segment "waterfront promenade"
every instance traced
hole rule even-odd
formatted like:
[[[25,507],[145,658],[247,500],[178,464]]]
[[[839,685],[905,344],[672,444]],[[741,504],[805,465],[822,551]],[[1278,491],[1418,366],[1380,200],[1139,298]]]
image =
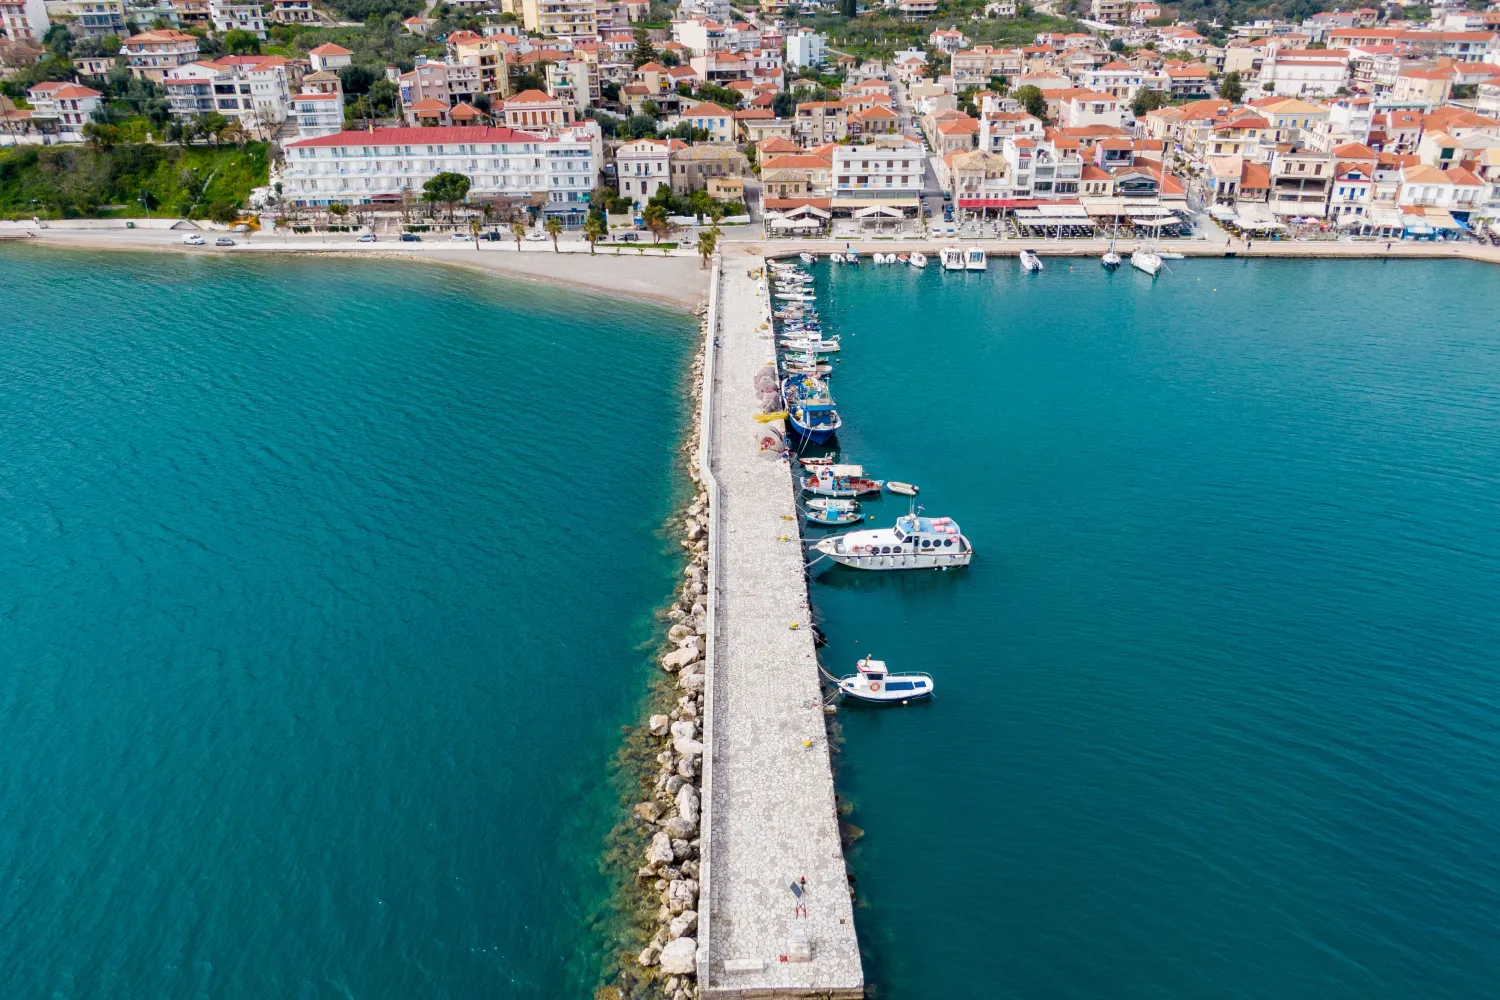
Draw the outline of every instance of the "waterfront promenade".
[[[767,299],[747,273],[759,261],[732,253],[711,301],[713,312],[705,412],[705,462],[715,517],[711,530],[711,626],[706,737],[704,872],[698,979],[701,995],[718,998],[791,997],[849,998],[863,996],[863,977],[839,832],[791,473],[788,464],[760,450],[754,375],[773,360],[773,340],[764,323]],[[804,917],[790,885],[806,878]]]

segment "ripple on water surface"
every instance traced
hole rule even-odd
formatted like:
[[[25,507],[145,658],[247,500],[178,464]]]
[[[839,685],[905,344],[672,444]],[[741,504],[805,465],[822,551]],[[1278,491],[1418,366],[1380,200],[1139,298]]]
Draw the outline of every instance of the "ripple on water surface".
[[[1010,258],[979,274],[820,268],[821,308],[846,345],[834,377],[846,452],[878,476],[918,482],[928,513],[956,517],[978,552],[967,571],[886,579],[834,569],[817,577],[812,595],[831,637],[824,660],[843,673],[866,650],[936,677],[933,703],[894,711],[846,710],[841,784],[866,835],[850,857],[861,890],[860,930],[872,979],[891,997],[1139,998],[1446,997],[1489,995],[1500,980],[1500,673],[1500,337],[1493,322],[1500,271],[1466,262],[1180,261],[1158,280],[1060,259],[1029,277]],[[888,497],[870,507],[885,521],[906,505]]]
[[[674,574],[657,532],[676,494],[670,462],[686,416],[679,391],[695,328],[684,315],[435,268],[367,262],[253,262],[156,255],[38,252],[0,252],[9,307],[0,318],[0,416],[8,432],[0,474],[0,556],[9,583],[0,604],[0,851],[8,884],[0,904],[0,996],[439,997],[588,995],[605,945],[586,926],[607,891],[594,866],[615,803],[602,775],[649,670],[637,649]]]

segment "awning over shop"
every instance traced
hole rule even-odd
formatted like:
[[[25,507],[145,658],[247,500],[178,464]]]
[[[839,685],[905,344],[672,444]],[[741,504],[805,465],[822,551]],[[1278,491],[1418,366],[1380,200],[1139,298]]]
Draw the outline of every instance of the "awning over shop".
[[[1138,206],[1132,206],[1127,207],[1128,214],[1133,220],[1142,219],[1168,219],[1175,218],[1174,213],[1169,209],[1159,206],[1146,205]]]
[[[804,204],[791,209],[782,214],[787,218],[797,218],[805,216],[810,216],[825,220],[831,217],[830,211],[812,205]]]
[[[895,198],[846,197],[833,199],[833,208],[855,209],[881,205],[897,208],[916,208],[920,205],[918,198]]]
[[[903,218],[904,214],[900,209],[884,204],[879,204],[856,210],[853,214],[853,218],[862,219],[876,217],[893,218]]]
[[[1449,212],[1440,209],[1426,208],[1423,213],[1429,226],[1438,231],[1456,231],[1464,229]]]
[[[1429,225],[1425,215],[1409,214],[1404,214],[1401,219],[1402,228],[1408,233],[1421,235],[1430,234],[1436,231]]]
[[[1400,229],[1404,222],[1401,215],[1398,211],[1388,208],[1372,207],[1367,217],[1367,224],[1374,228]]]
[[[1091,216],[1117,217],[1125,215],[1129,210],[1124,199],[1114,198],[1085,198],[1080,200],[1082,208]]]
[[[1216,204],[1210,206],[1207,213],[1214,219],[1225,222],[1233,222],[1238,218],[1233,209],[1225,205]]]
[[[813,230],[822,228],[823,223],[815,219],[774,218],[769,220],[767,224],[770,228],[788,230],[794,229],[805,230]]]

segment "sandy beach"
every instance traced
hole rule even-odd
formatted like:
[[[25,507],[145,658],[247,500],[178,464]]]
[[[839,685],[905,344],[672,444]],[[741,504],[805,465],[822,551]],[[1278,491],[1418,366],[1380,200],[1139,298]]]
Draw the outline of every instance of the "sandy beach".
[[[653,250],[602,251],[591,256],[584,245],[563,241],[562,252],[554,252],[550,242],[525,244],[519,253],[513,242],[480,244],[440,242],[359,244],[346,236],[333,243],[304,238],[283,241],[270,236],[234,237],[239,245],[232,248],[213,248],[212,240],[223,233],[202,232],[210,246],[183,246],[181,230],[81,230],[49,229],[4,233],[5,240],[73,248],[167,252],[237,254],[274,253],[292,256],[390,257],[460,266],[515,279],[575,287],[589,292],[644,300],[692,312],[707,302],[707,274],[698,256],[681,252],[668,256]]]

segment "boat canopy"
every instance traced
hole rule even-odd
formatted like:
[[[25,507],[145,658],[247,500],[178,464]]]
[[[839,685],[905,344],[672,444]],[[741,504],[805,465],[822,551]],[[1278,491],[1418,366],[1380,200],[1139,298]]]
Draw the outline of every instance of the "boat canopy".
[[[856,464],[833,464],[827,466],[823,466],[819,469],[829,475],[840,477],[862,477],[865,473],[862,465]]]

